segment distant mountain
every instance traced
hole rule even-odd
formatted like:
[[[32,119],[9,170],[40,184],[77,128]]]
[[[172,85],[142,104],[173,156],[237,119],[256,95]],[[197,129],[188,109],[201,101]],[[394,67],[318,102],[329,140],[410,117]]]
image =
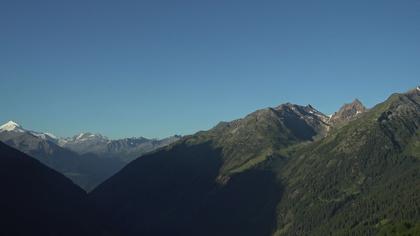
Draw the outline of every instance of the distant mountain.
[[[60,139],[59,143],[60,146],[82,154],[92,153],[102,157],[117,157],[125,162],[129,162],[138,157],[146,153],[150,152],[167,145],[180,139],[180,136],[175,135],[171,137],[159,140],[155,139],[148,139],[143,137],[135,138],[129,138],[113,140],[99,134],[86,133],[82,133],[71,138]]]
[[[10,236],[21,235],[59,235],[63,236],[84,235],[110,235],[99,221],[97,215],[92,211],[87,199],[87,194],[81,189],[61,174],[45,166],[38,161],[0,142],[0,184],[1,188],[0,201],[0,215],[1,219],[0,235],[6,235]]]
[[[329,120],[329,121],[333,126],[342,125],[357,118],[358,116],[367,111],[366,107],[357,99],[355,99],[352,103],[348,104],[346,104],[339,109],[339,111],[334,113]]]
[[[175,136],[159,140],[142,138],[129,138],[117,140],[112,140],[99,134],[86,133],[82,133],[71,138],[58,138],[53,134],[34,131],[25,129],[20,125],[12,120],[0,126],[0,141],[1,141],[39,160],[46,165],[64,174],[85,190],[89,191],[122,168],[125,164],[144,154],[165,146],[180,139],[180,136]]]
[[[85,133],[81,133],[70,138],[63,138],[59,140],[59,145],[64,147],[66,145],[75,149],[75,151],[83,153],[83,151],[81,150],[90,149],[98,145],[105,145],[110,141],[107,137],[103,136],[100,134],[95,134],[87,132]]]
[[[49,167],[67,176],[77,184],[86,190],[90,190],[123,167],[125,163],[116,158],[101,158],[93,154],[80,155],[67,149],[61,147],[57,144],[58,139],[53,136],[54,135],[27,130],[15,122],[10,121],[0,127],[0,141],[25,153],[34,157]]]
[[[10,137],[22,136],[22,134],[29,135],[40,138],[39,141],[48,141],[57,145],[65,149],[68,149],[81,155],[88,154],[94,154],[100,157],[108,157],[117,158],[127,163],[144,154],[168,145],[180,139],[182,136],[176,135],[161,139],[150,139],[142,137],[136,137],[120,139],[110,139],[107,137],[100,134],[94,134],[89,132],[81,133],[72,137],[66,138],[59,138],[50,133],[46,133],[23,129],[25,128],[13,121],[10,121],[0,126],[0,140],[8,139],[6,140],[15,144],[13,146],[25,152],[38,148],[33,146],[34,143],[28,146],[27,143],[20,145],[9,138]],[[36,144],[35,146],[40,146]]]
[[[6,132],[21,133],[28,133],[33,135],[34,136],[53,142],[57,142],[58,140],[58,138],[52,134],[50,133],[44,133],[28,130],[25,129],[20,125],[13,121],[9,121],[1,126],[0,127],[0,133]]]
[[[20,125],[13,121],[10,121],[0,126],[0,131],[3,132],[7,131],[11,132],[10,131],[20,132],[24,132],[27,131],[23,129]]]
[[[283,104],[278,107],[259,110],[241,119],[230,122],[222,122],[210,130],[187,136],[169,146],[135,160],[102,184],[90,194],[90,198],[108,221],[128,235],[302,235],[387,235],[402,233],[419,234],[420,210],[420,108],[420,87],[403,94],[394,94],[386,101],[367,111],[358,100],[345,106],[337,112],[333,121],[310,106]]]

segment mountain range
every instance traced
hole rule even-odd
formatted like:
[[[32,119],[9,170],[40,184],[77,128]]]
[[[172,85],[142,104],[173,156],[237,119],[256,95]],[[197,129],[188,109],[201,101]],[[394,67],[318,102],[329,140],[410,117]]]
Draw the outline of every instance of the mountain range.
[[[111,140],[99,134],[84,133],[77,135],[72,138],[58,138],[52,134],[29,130],[25,129],[20,125],[13,121],[9,121],[0,127],[0,141],[25,153],[34,157],[46,165],[58,171],[86,190],[89,191],[122,168],[126,164],[136,158],[146,153],[159,148],[179,139],[180,136],[175,136],[161,140],[141,138],[132,138],[116,140]]]
[[[81,154],[91,153],[103,157],[116,157],[127,163],[144,154],[152,151],[178,140],[181,136],[177,135],[162,139],[149,139],[142,137],[137,137],[112,140],[100,134],[93,134],[88,132],[86,133],[81,133],[70,138],[59,139],[57,142],[60,146]]]
[[[287,103],[275,107],[258,110],[240,119],[228,122],[221,122],[211,129],[183,137],[132,161],[85,196],[80,194],[70,200],[86,204],[87,213],[73,212],[69,215],[85,214],[90,218],[84,222],[92,222],[93,234],[124,235],[275,235],[420,235],[420,86],[405,93],[392,94],[386,101],[368,109],[357,99],[343,107],[331,116],[327,116],[310,105],[304,106]],[[45,142],[68,151],[65,142],[73,144],[81,140],[90,140],[89,144],[71,152],[81,156],[90,153],[82,150],[102,150],[111,142],[98,135],[84,134],[57,142],[46,140],[54,136],[48,134]],[[7,162],[3,165],[11,173],[29,178],[33,174]],[[0,148],[0,157],[7,156],[27,156],[9,148],[5,151]],[[22,145],[20,149],[37,146],[31,142],[8,143],[13,146]],[[18,196],[18,189],[9,186],[15,181],[8,176],[6,188]],[[76,223],[75,229],[85,233],[83,224]],[[78,193],[77,186],[69,187],[71,182],[62,185]],[[29,185],[16,182],[28,193]],[[21,219],[15,216],[10,224],[15,224]]]

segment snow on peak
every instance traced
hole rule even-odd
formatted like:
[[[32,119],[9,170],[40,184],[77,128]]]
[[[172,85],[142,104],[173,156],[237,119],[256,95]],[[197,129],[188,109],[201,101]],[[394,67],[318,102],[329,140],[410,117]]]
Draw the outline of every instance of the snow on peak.
[[[107,137],[103,136],[100,134],[95,134],[88,132],[84,132],[77,135],[72,138],[68,139],[71,140],[79,142],[82,142],[90,140],[103,140],[107,141],[108,139]]]
[[[418,86],[416,87],[417,91],[420,91],[420,86]]]
[[[4,124],[5,125],[0,126],[0,132],[9,132],[26,133],[31,134],[37,137],[47,140],[57,140],[58,138],[54,135],[50,133],[45,133],[34,131],[24,129],[22,126],[17,123],[13,121],[10,121]]]
[[[49,136],[49,137],[54,139],[58,139],[54,134],[46,132],[47,133],[43,133],[48,136]]]
[[[50,133],[42,133],[34,131],[29,131],[31,134],[42,139],[47,140],[58,140],[58,138],[54,135]]]
[[[85,134],[86,133],[81,133],[75,138],[77,139],[81,139]]]
[[[0,127],[0,131],[9,131],[24,132],[24,130],[20,125],[13,121],[8,121],[8,122],[4,124],[1,126]]]
[[[95,134],[87,132],[85,133],[84,132],[80,133],[79,135],[77,135],[75,139],[77,140],[82,139],[94,138],[96,137],[101,138],[102,136],[98,134]]]

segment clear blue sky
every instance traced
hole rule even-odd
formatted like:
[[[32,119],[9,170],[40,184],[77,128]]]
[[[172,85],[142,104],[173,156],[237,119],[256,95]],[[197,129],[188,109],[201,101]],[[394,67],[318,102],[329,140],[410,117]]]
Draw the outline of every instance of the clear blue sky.
[[[68,136],[83,131],[99,132],[113,138],[132,136],[161,137],[176,134],[188,134],[207,129],[220,122],[239,118],[257,109],[289,102],[305,105],[309,103],[328,115],[356,97],[371,106],[385,99],[393,92],[401,92],[418,85],[420,76],[420,0],[334,0],[326,1],[300,0],[272,1],[192,0],[108,1],[100,0],[38,1],[2,0],[0,6],[0,121],[14,120],[31,129],[52,132],[60,136]]]

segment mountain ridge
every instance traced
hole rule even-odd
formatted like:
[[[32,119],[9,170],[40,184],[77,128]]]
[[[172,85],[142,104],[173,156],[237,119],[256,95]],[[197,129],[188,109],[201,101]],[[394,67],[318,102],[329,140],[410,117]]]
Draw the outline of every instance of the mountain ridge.
[[[420,186],[420,178],[416,177],[420,166],[417,160],[420,155],[420,137],[418,129],[420,125],[419,91],[399,95],[392,95],[384,102],[360,114],[353,110],[351,114],[355,116],[338,125],[330,125],[328,116],[316,114],[312,107],[284,104],[276,108],[261,109],[240,119],[229,122],[222,122],[209,130],[196,133],[131,163],[90,193],[91,199],[112,224],[119,225],[127,235],[147,234],[161,235],[165,232],[175,232],[187,235],[318,235],[358,233],[362,235],[382,232],[406,219],[412,225],[420,220],[416,210],[420,204],[416,186]],[[413,204],[413,210],[403,204],[405,200]],[[406,196],[398,196],[398,184]],[[200,175],[200,171],[211,171],[209,176]],[[394,189],[395,194],[386,195],[388,188]],[[375,201],[381,202],[382,206],[376,209]],[[206,167],[198,163],[214,162]],[[199,183],[187,181],[203,178]],[[196,184],[201,185],[200,190],[194,191]],[[394,215],[407,215],[404,219]],[[411,165],[409,172],[403,170]],[[356,212],[363,212],[363,218]],[[276,190],[269,193],[267,189]],[[166,186],[161,189],[156,186]]]
[[[127,163],[140,156],[146,153],[167,145],[181,138],[181,136],[177,135],[161,139],[150,139],[143,137],[136,137],[117,139],[110,139],[103,135],[86,132],[87,133],[81,133],[70,138],[64,138],[59,140],[58,144],[62,147],[69,149],[78,153],[79,154],[87,154],[89,153],[104,157],[116,157]]]
[[[64,174],[84,189],[89,191],[114,174],[127,163],[144,154],[166,145],[180,138],[176,136],[160,140],[150,140],[142,138],[111,140],[106,137],[99,134],[83,133],[72,137],[75,142],[72,147],[70,139],[63,145],[63,138],[58,138],[51,134],[26,129],[19,124],[13,121],[9,121],[0,127],[0,141],[25,153],[39,160],[47,166]]]
[[[92,201],[110,223],[121,226],[121,230],[127,235],[147,234],[152,235],[162,235],[168,233],[187,235],[253,235],[268,234],[272,230],[270,225],[275,223],[275,207],[270,207],[278,201],[283,188],[273,173],[262,168],[269,161],[282,162],[281,151],[292,145],[316,139],[316,136],[326,130],[329,125],[325,123],[326,115],[320,115],[313,107],[288,104],[274,108],[269,108],[258,110],[242,118],[228,122],[221,122],[208,131],[200,131],[193,135],[186,136],[166,147],[146,155],[130,163],[119,172],[96,188],[90,195]],[[253,222],[250,218],[254,218],[258,222]],[[123,209],[131,209],[127,213]],[[136,221],[136,224],[126,223]]]
[[[182,137],[133,161],[97,187],[88,195],[89,201],[108,226],[125,235],[235,235],[253,236],[258,235],[388,235],[393,232],[408,232],[419,233],[420,217],[420,135],[420,90],[418,87],[405,93],[395,93],[383,102],[367,110],[359,100],[346,104],[330,118],[310,105],[304,106],[288,103],[255,111],[242,118],[227,122],[221,122],[209,130]],[[95,138],[94,134],[84,133],[73,138],[80,140]]]
[[[413,174],[420,169],[419,161],[420,150],[408,152],[410,145],[418,145],[420,141],[418,128],[420,123],[420,93],[410,91],[406,93],[392,95],[384,102],[377,105],[361,117],[334,131],[324,139],[315,142],[299,150],[291,156],[291,160],[285,168],[286,172],[282,174],[283,181],[288,183],[289,188],[285,195],[286,202],[280,203],[279,211],[283,212],[278,219],[277,235],[288,235],[291,231],[300,234],[323,235],[334,232],[344,234],[356,233],[362,235],[378,233],[382,227],[386,227],[388,223],[379,223],[384,222],[400,223],[402,220],[420,222],[420,216],[413,211],[420,203],[416,187],[420,183],[420,179]],[[404,187],[404,197],[399,195],[395,183]],[[413,209],[408,208],[404,205],[405,201],[411,202]],[[399,214],[411,216],[409,217],[394,217]],[[309,221],[307,215],[311,215],[313,220]]]

